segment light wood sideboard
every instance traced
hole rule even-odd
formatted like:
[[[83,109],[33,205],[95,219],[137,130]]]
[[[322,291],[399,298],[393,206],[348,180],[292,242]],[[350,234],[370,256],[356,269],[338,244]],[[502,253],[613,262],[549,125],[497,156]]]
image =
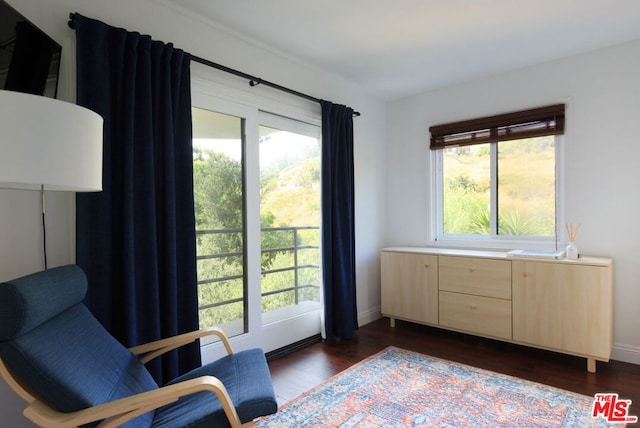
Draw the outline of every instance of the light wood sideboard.
[[[392,328],[396,319],[424,324],[510,342],[587,358],[587,371],[596,372],[596,361],[609,361],[613,343],[613,260],[605,257],[582,257],[577,260],[524,258],[508,257],[505,252],[408,247],[384,248],[381,253],[381,307],[383,315],[389,317]]]

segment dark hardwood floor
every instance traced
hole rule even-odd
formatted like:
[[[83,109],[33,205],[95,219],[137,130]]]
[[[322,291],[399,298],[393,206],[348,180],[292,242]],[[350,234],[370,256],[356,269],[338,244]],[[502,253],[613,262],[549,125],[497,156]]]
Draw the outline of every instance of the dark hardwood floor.
[[[586,369],[586,359],[501,342],[405,322],[397,321],[396,328],[390,328],[388,318],[383,318],[360,328],[353,340],[346,340],[334,345],[316,343],[293,353],[269,362],[278,401],[281,405],[318,385],[339,372],[389,346],[393,346],[545,384],[591,396],[598,392],[617,392],[621,398],[632,400],[630,415],[640,416],[640,365],[611,361],[607,363],[597,362],[597,373],[588,373]]]

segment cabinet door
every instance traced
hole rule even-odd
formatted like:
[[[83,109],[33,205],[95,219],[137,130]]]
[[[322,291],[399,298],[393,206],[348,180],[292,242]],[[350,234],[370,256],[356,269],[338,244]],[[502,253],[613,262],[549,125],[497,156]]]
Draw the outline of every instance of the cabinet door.
[[[598,266],[574,264],[514,261],[512,265],[513,273],[513,340],[585,356],[591,356],[609,360],[612,346],[612,286],[610,266]]]
[[[438,260],[437,256],[412,253],[388,252],[381,252],[381,274],[382,290],[381,295],[382,313],[387,316],[396,317],[408,320],[432,324],[438,324],[438,288],[437,284],[438,272]]]

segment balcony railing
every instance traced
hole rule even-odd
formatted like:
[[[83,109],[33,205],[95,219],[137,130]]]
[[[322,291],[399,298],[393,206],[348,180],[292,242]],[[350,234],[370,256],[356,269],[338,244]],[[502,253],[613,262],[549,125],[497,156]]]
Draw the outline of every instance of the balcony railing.
[[[284,293],[293,292],[295,305],[300,303],[301,291],[307,289],[320,289],[320,284],[302,283],[300,272],[305,269],[320,270],[319,262],[320,258],[319,253],[315,259],[319,263],[302,263],[301,252],[313,250],[319,252],[319,245],[302,244],[301,231],[320,231],[318,226],[303,226],[301,227],[270,227],[261,229],[262,236],[271,233],[286,234],[290,236],[286,245],[273,248],[263,248],[260,254],[292,253],[292,264],[270,269],[261,269],[262,276],[273,275],[284,272],[293,272],[293,282],[273,290],[261,292],[262,297],[272,296]],[[209,284],[224,283],[231,281],[244,279],[244,274],[231,275],[203,278],[199,269],[198,276],[198,287]],[[231,251],[212,254],[200,254],[196,257],[198,261],[227,259],[244,256],[242,251]],[[246,296],[213,302],[200,302],[199,311],[245,301]],[[217,229],[196,231],[197,236],[242,234],[242,229]],[[319,236],[316,241],[319,242]]]

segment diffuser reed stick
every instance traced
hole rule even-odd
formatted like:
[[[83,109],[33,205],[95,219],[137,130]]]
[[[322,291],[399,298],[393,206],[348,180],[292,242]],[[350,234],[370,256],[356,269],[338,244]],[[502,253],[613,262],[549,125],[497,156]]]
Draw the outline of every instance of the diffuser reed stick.
[[[580,224],[566,223],[565,225],[569,242],[575,242],[576,237],[580,227]]]

